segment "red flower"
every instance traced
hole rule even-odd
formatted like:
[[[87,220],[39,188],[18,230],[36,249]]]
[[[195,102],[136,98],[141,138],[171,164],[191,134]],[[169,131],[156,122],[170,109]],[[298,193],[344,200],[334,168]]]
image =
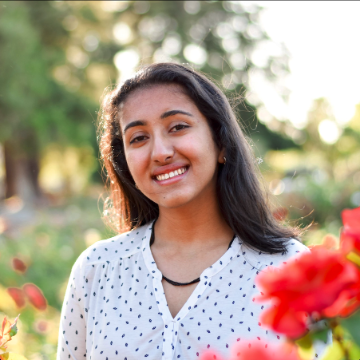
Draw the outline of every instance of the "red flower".
[[[267,310],[263,311],[260,318],[260,322],[268,326],[273,330],[278,333],[286,334],[287,337],[295,339],[300,337],[307,332],[307,313],[304,311],[294,311],[286,304],[282,304],[273,306]]]
[[[360,207],[355,209],[349,210],[351,209],[346,209],[342,211],[342,218],[344,226],[341,235],[341,246],[345,253],[348,253],[354,250],[360,253]]]
[[[12,265],[13,269],[19,272],[23,273],[27,270],[27,266],[26,265],[23,261],[18,258],[13,258],[12,263]]]
[[[333,317],[337,316],[346,317],[352,314],[356,309],[360,307],[360,275],[359,280],[355,283],[343,290],[336,301],[329,307],[323,311],[323,315],[327,317]]]
[[[45,310],[47,306],[47,302],[41,290],[35,285],[31,283],[23,285],[23,290],[28,300],[36,309],[41,310]]]
[[[279,221],[284,221],[288,214],[288,210],[287,209],[283,207],[278,207],[273,213],[274,218]]]
[[[324,315],[327,309],[332,307],[342,296],[346,299],[336,308],[340,311],[342,305],[348,302],[350,298],[354,298],[360,289],[356,288],[360,281],[360,271],[354,264],[346,260],[341,254],[316,246],[311,252],[303,254],[299,257],[290,261],[277,269],[270,267],[258,275],[256,281],[263,294],[258,301],[271,300],[273,306],[262,313],[260,321],[277,332],[285,334],[290,337],[295,338],[299,337],[306,332],[306,315]],[[338,315],[333,311],[334,316]]]
[[[7,290],[9,294],[12,298],[16,304],[16,306],[20,308],[24,306],[25,304],[25,297],[23,292],[22,289],[11,287],[7,289]]]
[[[246,341],[240,343],[236,343],[233,347],[231,352],[231,356],[229,360],[250,360],[254,359],[259,360],[301,360],[298,354],[295,346],[288,344],[274,345],[270,344],[268,345],[261,341],[252,342]],[[220,356],[216,353],[212,351],[207,351],[201,355],[200,360],[224,360],[224,358]]]

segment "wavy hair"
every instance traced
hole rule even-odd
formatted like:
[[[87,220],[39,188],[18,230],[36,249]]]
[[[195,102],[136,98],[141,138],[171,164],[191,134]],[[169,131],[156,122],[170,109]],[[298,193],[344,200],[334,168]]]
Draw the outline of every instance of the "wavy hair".
[[[175,84],[180,85],[207,120],[212,132],[214,140],[219,149],[225,148],[226,166],[219,166],[216,187],[218,202],[222,213],[227,223],[235,233],[249,246],[260,251],[271,253],[286,252],[286,242],[290,238],[299,236],[296,228],[285,227],[278,223],[272,214],[268,199],[268,195],[260,180],[261,176],[252,149],[239,125],[227,98],[219,88],[205,76],[185,66],[173,63],[156,63],[143,68],[131,78],[127,80],[119,87],[112,91],[104,98],[99,116],[99,141],[101,157],[106,173],[107,182],[110,188],[111,193],[104,203],[104,220],[118,232],[122,232],[139,227],[157,218],[159,214],[158,205],[149,199],[137,189],[125,159],[124,148],[119,119],[120,105],[124,103],[129,95],[137,89],[163,84]]]

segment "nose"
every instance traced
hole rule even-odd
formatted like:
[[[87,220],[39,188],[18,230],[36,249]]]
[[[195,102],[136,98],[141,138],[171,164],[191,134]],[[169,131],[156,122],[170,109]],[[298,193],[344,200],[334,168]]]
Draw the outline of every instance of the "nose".
[[[165,163],[169,161],[173,158],[174,152],[174,148],[172,143],[170,139],[160,135],[158,136],[154,136],[152,144],[152,149],[151,156],[153,161],[157,163]]]

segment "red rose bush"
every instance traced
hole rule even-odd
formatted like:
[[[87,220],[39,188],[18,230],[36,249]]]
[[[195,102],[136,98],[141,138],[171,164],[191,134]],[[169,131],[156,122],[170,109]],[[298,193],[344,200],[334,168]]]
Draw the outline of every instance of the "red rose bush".
[[[341,248],[345,253],[356,252],[360,254],[360,207],[352,210],[346,209],[342,212],[342,218],[344,226],[341,235]]]
[[[360,311],[355,312],[360,308],[360,208],[351,210],[346,210],[342,212],[343,227],[340,239],[340,249],[336,250],[338,242],[333,235],[326,236],[322,245],[313,246],[309,251],[302,254],[277,268],[270,266],[258,274],[256,281],[261,293],[255,301],[266,302],[270,305],[260,314],[260,322],[275,332],[284,334],[288,337],[288,342],[277,347],[271,344],[265,344],[260,341],[247,341],[234,345],[230,360],[274,359],[281,360],[295,360],[300,359],[295,342],[310,349],[314,339],[322,339],[326,342],[329,327],[332,331],[335,351],[341,351],[341,355],[333,358],[333,347],[323,359],[343,359],[347,360],[360,358]],[[201,360],[224,360],[218,353],[206,351],[202,355]]]
[[[261,341],[244,341],[235,344],[232,348],[230,358],[226,360],[275,360],[301,360],[298,354],[297,350],[295,346],[290,344],[284,344],[278,345],[266,344]],[[225,360],[225,359],[216,353],[212,351],[205,351],[200,358],[200,360]]]
[[[333,317],[340,315],[345,309],[348,302],[360,293],[360,271],[354,264],[346,260],[341,253],[336,252],[319,247],[315,247],[311,252],[303,254],[298,258],[290,261],[277,269],[271,267],[260,273],[257,278],[257,284],[263,294],[258,299],[258,301],[272,301],[272,306],[262,313],[260,321],[278,333],[282,333],[291,338],[297,338],[305,334],[310,320],[329,316]]]

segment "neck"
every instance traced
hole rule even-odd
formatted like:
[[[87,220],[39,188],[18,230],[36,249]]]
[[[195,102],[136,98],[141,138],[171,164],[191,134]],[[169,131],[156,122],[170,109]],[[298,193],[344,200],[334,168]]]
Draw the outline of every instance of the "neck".
[[[217,204],[214,206],[206,205],[208,206],[189,206],[173,209],[159,209],[159,217],[155,225],[155,239],[156,247],[160,247],[170,249],[181,252],[192,252],[203,248],[204,244],[208,247],[227,246],[233,236],[233,232],[224,219]]]

